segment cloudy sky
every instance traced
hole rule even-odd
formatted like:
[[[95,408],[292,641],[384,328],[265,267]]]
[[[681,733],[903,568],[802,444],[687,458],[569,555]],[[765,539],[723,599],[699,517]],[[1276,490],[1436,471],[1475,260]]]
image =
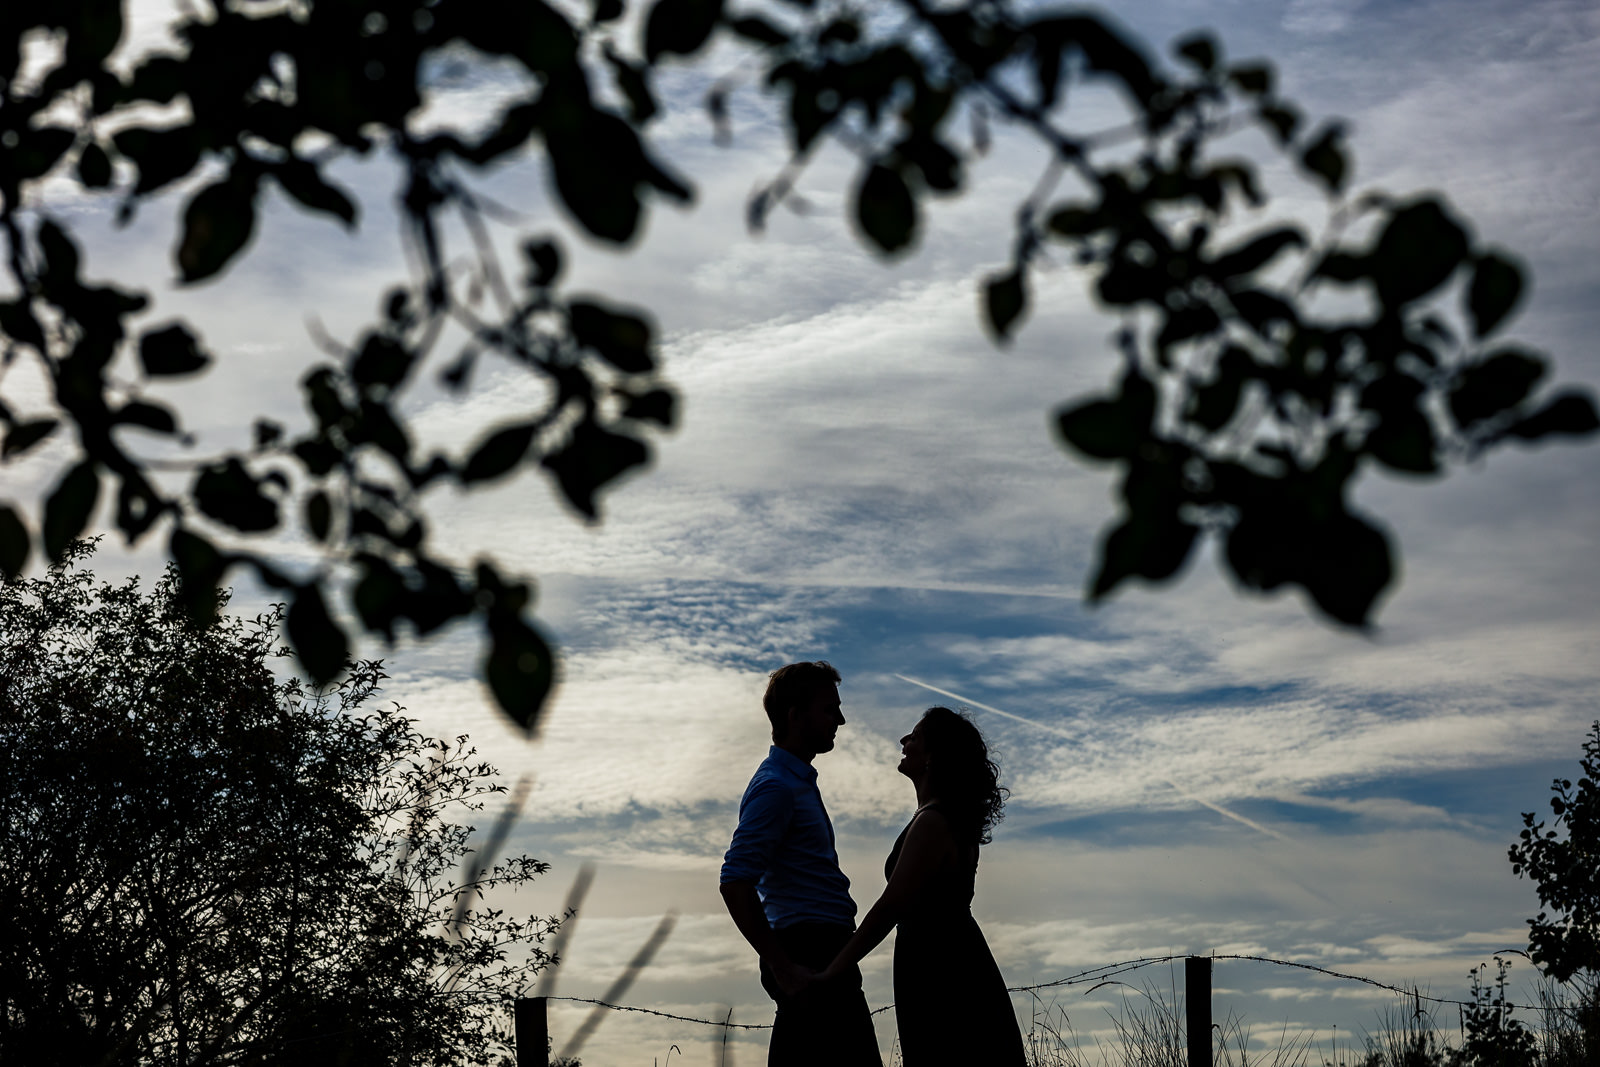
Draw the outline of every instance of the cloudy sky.
[[[842,670],[846,728],[817,766],[861,908],[882,888],[882,858],[914,803],[895,770],[897,740],[931,701],[965,704],[992,741],[1013,799],[983,862],[974,906],[1010,984],[1040,983],[1113,961],[1188,951],[1272,955],[1463,997],[1469,966],[1524,942],[1536,898],[1505,861],[1523,811],[1543,806],[1550,778],[1573,772],[1600,678],[1600,572],[1592,561],[1600,504],[1594,447],[1509,448],[1435,482],[1365,476],[1356,499],[1386,521],[1404,556],[1403,578],[1370,637],[1336,631],[1310,617],[1298,596],[1241,597],[1206,555],[1163,590],[1131,588],[1094,610],[1080,600],[1099,529],[1114,513],[1110,476],[1060,452],[1047,430],[1052,407],[1110,381],[1113,326],[1065,266],[1040,280],[1034,314],[1008,351],[991,347],[978,324],[977,281],[1008,255],[1010,214],[1043,163],[1038,148],[1002,135],[962,198],[936,205],[919,254],[888,267],[861,249],[843,216],[849,159],[826,153],[800,184],[813,214],[779,214],[762,237],[743,229],[743,200],[783,159],[757,94],[739,102],[732,147],[715,147],[699,104],[704,74],[680,72],[654,142],[697,186],[695,207],[653,209],[644,238],[625,255],[585,244],[551,208],[540,169],[530,161],[491,175],[494,192],[561,237],[575,263],[568,290],[602,292],[652,309],[685,416],[649,471],[608,494],[603,525],[579,524],[534,472],[490,491],[435,500],[444,545],[464,559],[483,551],[540,580],[540,618],[563,652],[562,682],[537,743],[525,743],[494,714],[477,684],[470,634],[387,652],[391,696],[437,734],[467,732],[507,774],[536,780],[515,845],[556,865],[516,906],[552,913],[585,860],[599,872],[568,949],[558,993],[598,997],[666,911],[678,927],[626,1000],[673,1014],[770,1021],[752,955],[722,910],[714,885],[743,786],[769,743],[759,701],[766,672],[789,660],[827,658]],[[1513,334],[1553,355],[1560,380],[1600,387],[1600,152],[1599,11],[1583,0],[1139,0],[1118,16],[1159,50],[1189,28],[1214,27],[1231,56],[1274,59],[1284,94],[1314,114],[1348,118],[1360,186],[1444,190],[1484,239],[1516,250],[1536,279]],[[59,200],[91,245],[90,271],[146,285],[161,316],[191,315],[221,360],[214,373],[171,392],[207,449],[237,445],[250,413],[302,419],[292,382],[315,355],[307,321],[348,337],[404,270],[387,205],[394,176],[377,164],[343,173],[364,194],[365,228],[357,237],[276,203],[248,257],[214,284],[183,292],[171,280],[172,201],[116,230],[104,202]],[[1218,964],[1216,1015],[1240,1015],[1268,1046],[1285,1025],[1323,1054],[1381,1023],[1393,1001],[1371,989],[1255,963]],[[679,1046],[688,1062],[706,1062],[716,1031],[684,1023],[614,1015],[584,1050],[586,1064],[645,1065]],[[413,412],[425,437],[460,445],[526,401],[514,377],[487,375],[465,402],[423,394]],[[1107,1032],[1125,989],[1074,987],[1016,1001],[1088,1036]],[[436,113],[471,120],[504,88],[503,73],[484,68],[454,83]],[[53,470],[50,451],[3,471],[5,497],[34,498]],[[156,557],[107,545],[103,573],[153,572]],[[892,1001],[887,946],[865,963],[870,1002]],[[134,37],[154,41],[170,7],[147,0]],[[556,1045],[582,1021],[582,1006],[557,1007]],[[745,1063],[762,1061],[759,1034],[736,1046]],[[1124,979],[1172,983],[1165,967]],[[1316,208],[1303,187],[1290,209]]]

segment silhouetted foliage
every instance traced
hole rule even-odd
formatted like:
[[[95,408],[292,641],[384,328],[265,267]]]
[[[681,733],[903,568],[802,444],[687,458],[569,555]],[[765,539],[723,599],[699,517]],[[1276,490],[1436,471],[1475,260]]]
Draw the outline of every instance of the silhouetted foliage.
[[[352,664],[343,683],[316,691],[275,677],[277,611],[246,621],[224,615],[197,625],[180,604],[173,570],[145,596],[135,582],[98,586],[82,567],[92,549],[77,541],[43,578],[0,583],[0,914],[0,1059],[8,1065],[174,1063],[487,1064],[504,1052],[504,1001],[523,992],[549,959],[539,946],[554,920],[512,918],[481,903],[483,889],[523,885],[548,867],[528,856],[465,865],[471,828],[451,820],[504,790],[462,737],[449,744],[420,736],[398,706],[362,710],[384,677],[377,663]]]
[[[1524,828],[1508,851],[1514,872],[1535,882],[1541,904],[1540,914],[1527,922],[1530,928],[1529,954],[1535,964],[1554,980],[1566,982],[1586,973],[1591,983],[1600,980],[1600,721],[1595,721],[1583,746],[1582,775],[1576,783],[1561,777],[1552,781],[1551,820],[1548,825],[1534,812],[1523,813]]]
[[[1495,956],[1496,973],[1492,987],[1484,981],[1487,964],[1480,964],[1471,970],[1471,1006],[1462,1010],[1463,1043],[1450,1057],[1450,1067],[1531,1067],[1538,1062],[1536,1037],[1526,1024],[1514,1017],[1513,1008],[1506,995],[1507,977],[1510,965],[1503,957]]]
[[[631,21],[624,0],[597,0],[583,18],[536,0],[318,0],[208,4],[178,20],[179,52],[148,56],[123,75],[107,67],[123,33],[120,0],[5,5],[0,17],[0,220],[11,290],[0,303],[5,357],[38,359],[55,387],[49,413],[0,412],[6,457],[23,454],[68,424],[79,446],[32,527],[13,506],[0,504],[0,569],[18,574],[35,542],[53,560],[87,527],[102,491],[116,491],[116,524],[132,543],[162,529],[195,617],[206,619],[226,574],[243,566],[289,598],[288,635],[314,680],[333,678],[351,646],[330,608],[341,599],[366,631],[392,640],[401,625],[424,637],[455,618],[477,617],[489,641],[483,671],[503,711],[531,729],[553,679],[552,652],[529,619],[530,587],[494,567],[436,556],[421,497],[443,483],[471,487],[536,466],[582,517],[597,518],[599,492],[648,460],[650,434],[675,423],[675,393],[659,378],[652,323],[644,310],[561,295],[562,253],[548,236],[523,236],[520,270],[507,270],[493,249],[492,208],[473,184],[483,170],[537,145],[560,205],[583,233],[615,246],[634,240],[649,202],[693,195],[643,136],[660,111],[651,84],[661,65],[709,56],[714,41],[744,52],[706,98],[718,136],[728,137],[727,98],[748,80],[776,99],[792,156],[746,207],[758,230],[826,139],[860,156],[849,212],[864,246],[888,258],[916,248],[929,199],[961,192],[996,120],[1024,130],[1049,150],[1045,173],[1017,210],[1009,264],[982,282],[984,319],[1001,344],[1026,320],[1031,272],[1059,245],[1083,268],[1100,302],[1122,320],[1115,390],[1058,411],[1060,440],[1075,453],[1117,466],[1125,514],[1106,533],[1088,596],[1100,600],[1134,577],[1160,583],[1178,573],[1206,535],[1220,539],[1226,569],[1244,589],[1302,588],[1326,618],[1365,627],[1396,571],[1389,535],[1348,505],[1348,487],[1367,466],[1429,477],[1506,442],[1592,434],[1600,422],[1586,393],[1538,394],[1546,360],[1500,335],[1526,284],[1514,256],[1483,243],[1439,196],[1347,195],[1352,168],[1339,123],[1313,124],[1276,92],[1269,64],[1228,61],[1209,35],[1182,38],[1168,68],[1104,14],[991,0],[888,0],[876,6],[777,0],[732,10],[719,0],[657,0]],[[212,359],[184,323],[134,324],[149,300],[117,285],[86,282],[78,247],[42,187],[59,180],[118,199],[124,217],[187,179],[173,259],[185,285],[214,279],[249,246],[262,197],[279,194],[348,228],[358,225],[358,203],[329,176],[342,160],[383,154],[394,163],[414,277],[382,297],[377,321],[301,382],[312,428],[297,436],[263,419],[249,453],[196,461],[187,488],[165,491],[123,435],[128,426],[181,441],[180,418],[150,394],[164,377],[202,372]],[[499,354],[540,381],[543,399],[457,456],[418,454],[397,400],[429,367],[461,393],[484,355]],[[477,55],[515,62],[529,76],[486,133],[415,126],[445,60]],[[1280,153],[1329,201],[1323,232],[1272,216],[1255,162],[1222,146],[1231,133],[1256,131],[1240,151]],[[1066,125],[1069,98],[1091,80],[1113,85],[1128,108],[1126,125],[1081,133]],[[292,576],[251,540],[299,525],[321,549],[310,577]],[[120,354],[137,350],[141,374],[111,374]],[[449,247],[467,241],[468,265]]]

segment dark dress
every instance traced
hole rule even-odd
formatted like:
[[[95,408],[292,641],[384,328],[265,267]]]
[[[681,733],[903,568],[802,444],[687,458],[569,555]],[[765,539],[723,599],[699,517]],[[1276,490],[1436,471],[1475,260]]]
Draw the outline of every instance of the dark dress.
[[[950,865],[933,873],[899,920],[894,952],[894,995],[900,1046],[905,1067],[1020,1067],[1026,1063],[1021,1035],[1004,981],[970,909],[974,891],[978,846],[975,832],[967,842],[957,830],[957,857]],[[885,878],[892,876],[910,824],[899,836],[886,863]]]

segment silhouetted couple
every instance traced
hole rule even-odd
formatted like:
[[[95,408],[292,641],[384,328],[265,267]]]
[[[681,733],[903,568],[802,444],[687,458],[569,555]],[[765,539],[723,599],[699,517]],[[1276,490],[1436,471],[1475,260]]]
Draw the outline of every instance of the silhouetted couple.
[[[840,674],[826,662],[790,664],[772,673],[763,702],[775,742],[744,793],[737,826],[721,872],[721,892],[737,927],[759,954],[762,984],[777,1004],[768,1062],[773,1067],[882,1067],[857,963],[898,925],[894,959],[895,1008],[904,1067],[1021,1067],[1025,1060],[1020,1032],[1000,973],[970,911],[979,851],[1001,813],[1003,794],[980,732],[965,717],[945,707],[931,707],[902,742],[899,769],[915,786],[917,807],[885,863],[887,887],[857,928],[848,881],[839,866],[833,830],[817,786],[813,757],[831,750],[843,718],[838,690]]]

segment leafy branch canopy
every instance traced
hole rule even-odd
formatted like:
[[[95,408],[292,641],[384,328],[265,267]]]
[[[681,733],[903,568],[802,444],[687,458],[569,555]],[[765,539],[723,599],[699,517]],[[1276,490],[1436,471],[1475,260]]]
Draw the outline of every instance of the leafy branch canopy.
[[[1515,255],[1484,243],[1440,195],[1354,194],[1343,126],[1312,122],[1278,93],[1270,64],[1229,61],[1209,34],[1183,37],[1165,64],[1104,13],[988,0],[775,0],[752,4],[675,0],[596,0],[582,8],[533,0],[242,0],[196,5],[175,24],[180,48],[116,68],[125,19],[120,0],[7,5],[0,15],[0,220],[9,289],[0,301],[3,358],[37,360],[54,387],[49,412],[15,411],[0,393],[7,461],[70,428],[76,449],[32,525],[13,504],[0,504],[0,570],[17,575],[35,548],[58,560],[112,492],[117,526],[131,543],[164,535],[190,609],[207,618],[229,573],[241,567],[286,596],[288,637],[314,679],[336,675],[352,647],[342,616],[391,641],[401,626],[422,637],[467,616],[484,626],[486,678],[506,715],[531,729],[554,679],[554,654],[531,619],[532,588],[491,561],[446,559],[435,550],[423,500],[441,485],[476,487],[536,467],[582,517],[597,518],[601,491],[648,460],[654,434],[675,424],[677,395],[662,376],[648,310],[562,293],[562,250],[550,236],[521,233],[516,265],[496,253],[501,214],[481,190],[486,168],[534,151],[570,221],[600,242],[628,247],[653,201],[689,202],[694,190],[650,144],[657,74],[669,63],[727,64],[705,101],[712,126],[727,138],[729,95],[754,90],[773,102],[790,151],[746,207],[759,230],[824,143],[842,144],[858,158],[849,211],[862,244],[886,259],[913,252],[933,198],[963,193],[997,122],[1039,141],[1049,160],[995,251],[1007,264],[982,281],[983,319],[1002,345],[1025,324],[1034,273],[1060,256],[1078,265],[1099,302],[1119,320],[1113,389],[1060,407],[1055,422],[1067,449],[1118,469],[1123,513],[1108,527],[1087,593],[1097,601],[1132,579],[1167,580],[1212,536],[1234,581],[1252,591],[1300,587],[1325,618],[1365,628],[1396,574],[1395,548],[1379,522],[1350,507],[1347,491],[1363,468],[1431,478],[1507,442],[1593,434],[1600,421],[1585,391],[1541,389],[1547,358],[1503,337],[1527,282]],[[412,275],[377,300],[379,315],[299,383],[312,425],[298,436],[262,418],[251,449],[194,465],[182,490],[164,491],[126,429],[183,440],[180,415],[154,395],[162,380],[205,372],[214,360],[185,322],[138,323],[146,295],[85,279],[81,251],[46,184],[63,181],[115,200],[124,219],[164,192],[183,199],[172,257],[184,285],[211,281],[247,251],[265,196],[279,196],[354,230],[359,202],[330,175],[342,160],[377,157],[392,161]],[[542,386],[541,400],[458,455],[421,452],[398,402],[426,372],[460,395],[490,354],[521,368]],[[466,51],[516,63],[528,76],[485,132],[418,124],[443,58]],[[1259,156],[1280,157],[1329,204],[1322,231],[1272,213]],[[1090,81],[1113,86],[1128,111],[1123,126],[1081,131],[1068,102]],[[269,539],[298,529],[320,548],[316,572],[297,578],[273,560]]]

